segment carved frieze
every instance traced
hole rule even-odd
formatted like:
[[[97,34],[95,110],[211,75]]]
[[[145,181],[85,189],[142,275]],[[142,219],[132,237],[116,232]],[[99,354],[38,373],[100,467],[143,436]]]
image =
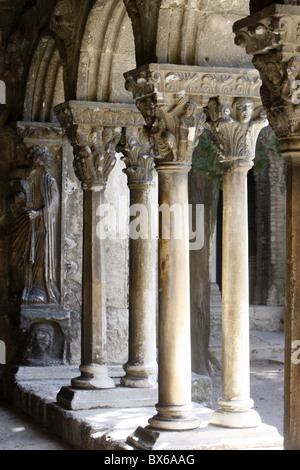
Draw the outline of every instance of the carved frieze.
[[[193,97],[200,104],[203,97],[220,96],[232,96],[259,97],[259,93],[261,81],[256,70],[252,69],[239,70],[213,67],[215,68],[188,66],[176,66],[155,64],[151,64],[125,74],[126,84],[126,89],[132,92],[135,100],[157,92],[157,100],[164,99],[164,93],[181,93],[185,91],[186,95]]]
[[[211,99],[206,110],[208,117],[206,126],[214,135],[218,151],[219,158],[221,162],[238,160],[242,160],[251,162],[255,157],[256,142],[259,134],[262,129],[268,125],[265,111],[261,111],[258,118],[253,119],[254,108],[254,104],[252,100],[248,98],[237,98],[231,107],[224,105],[220,105],[217,99]]]

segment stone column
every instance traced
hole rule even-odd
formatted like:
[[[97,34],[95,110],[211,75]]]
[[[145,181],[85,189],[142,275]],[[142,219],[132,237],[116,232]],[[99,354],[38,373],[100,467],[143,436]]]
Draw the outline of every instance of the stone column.
[[[158,357],[159,379],[158,383],[159,399],[156,406],[157,414],[149,420],[150,428],[158,430],[186,430],[198,428],[199,423],[192,413],[193,406],[191,400],[191,361],[190,316],[188,207],[188,173],[191,168],[192,153],[202,129],[203,109],[183,93],[177,95],[166,90],[158,94],[154,84],[160,81],[154,71],[148,69],[145,74],[138,71],[126,74],[127,86],[133,93],[139,108],[146,122],[145,129],[154,152],[159,181],[159,205],[162,212],[159,227],[159,330]],[[159,85],[163,87],[167,83],[162,80]]]
[[[249,99],[239,98],[234,101],[232,109],[228,106],[218,107],[217,100],[212,100],[207,107],[211,119],[208,124],[215,137],[220,160],[223,164],[223,239],[222,280],[222,364],[223,372],[222,397],[218,401],[220,407],[211,418],[211,424],[233,428],[243,428],[254,427],[260,424],[260,416],[252,409],[253,403],[250,397],[249,319],[248,226],[248,215],[247,172],[252,168],[255,155],[256,141],[260,131],[269,122],[263,117],[253,120],[253,101]]]
[[[252,16],[235,23],[236,43],[245,48],[247,53],[253,55],[253,63],[260,73],[263,84],[261,90],[262,101],[267,113],[269,121],[279,141],[281,151],[287,162],[287,173],[286,182],[287,186],[286,267],[286,303],[285,326],[285,379],[284,402],[284,449],[289,450],[300,450],[300,393],[298,347],[300,336],[300,318],[298,314],[300,302],[300,273],[298,268],[300,260],[300,215],[299,211],[300,203],[300,194],[299,190],[300,178],[300,102],[299,98],[300,70],[299,36],[300,14],[300,6],[274,4]]]
[[[130,213],[132,220],[130,224],[129,267],[129,355],[128,362],[123,366],[126,374],[121,380],[121,384],[128,387],[145,388],[157,387],[156,340],[156,311],[157,301],[156,296],[157,292],[156,285],[156,243],[154,230],[155,204],[155,185],[153,181],[154,163],[150,144],[143,134],[143,128],[126,128],[124,134],[124,138],[120,148],[124,155],[123,160],[127,166],[123,171],[127,174],[130,193]]]
[[[97,126],[94,120],[92,111],[78,107],[73,103],[68,103],[56,108],[56,113],[66,133],[73,148],[74,156],[74,166],[75,174],[81,182],[84,195],[83,209],[84,215],[83,254],[82,303],[82,347],[80,371],[82,375],[71,380],[72,388],[92,390],[114,388],[115,384],[108,374],[106,351],[106,305],[105,282],[105,251],[104,240],[97,235],[97,213],[104,202],[104,193],[109,175],[116,163],[115,150],[121,136],[121,129],[114,127]],[[91,118],[90,122],[80,122],[86,115]]]

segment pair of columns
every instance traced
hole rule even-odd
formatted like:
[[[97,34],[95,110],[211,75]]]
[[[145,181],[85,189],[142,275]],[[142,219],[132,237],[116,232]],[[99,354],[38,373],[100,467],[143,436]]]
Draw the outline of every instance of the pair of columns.
[[[300,450],[300,391],[299,368],[300,320],[299,312],[300,302],[300,273],[299,269],[300,255],[300,101],[300,59],[299,44],[300,6],[295,5],[295,2],[286,0],[284,5],[274,4],[246,18],[235,23],[236,44],[245,48],[247,53],[253,57],[253,64],[259,72],[262,80],[261,95],[263,105],[267,113],[269,121],[279,141],[281,153],[285,158],[287,167],[286,180],[286,196],[287,214],[286,237],[286,302],[285,325],[285,374],[284,397],[284,449],[289,450]]]
[[[113,388],[114,384],[108,375],[105,353],[104,249],[102,240],[96,239],[95,216],[98,205],[103,204],[103,195],[109,173],[115,162],[114,153],[121,140],[131,196],[130,204],[141,203],[148,207],[152,183],[153,155],[159,182],[159,205],[170,208],[176,204],[182,208],[183,218],[180,222],[183,228],[180,238],[175,236],[175,226],[171,224],[171,237],[164,237],[164,222],[160,222],[158,286],[159,320],[158,396],[157,414],[149,420],[150,428],[166,430],[185,430],[198,428],[200,422],[193,414],[191,398],[191,369],[188,204],[188,173],[191,169],[193,152],[205,123],[215,135],[221,159],[224,165],[223,323],[223,395],[220,401],[220,409],[216,411],[212,419],[212,424],[229,427],[252,427],[260,424],[260,418],[252,409],[249,386],[248,259],[247,194],[247,171],[252,168],[256,142],[260,129],[268,123],[264,116],[253,120],[253,102],[248,99],[235,99],[238,91],[225,100],[203,98],[202,85],[207,87],[207,70],[196,73],[179,69],[175,73],[152,64],[144,68],[125,74],[127,88],[132,91],[138,108],[145,121],[144,130],[152,149],[136,134],[129,135],[127,130],[121,139],[121,130],[132,128],[132,119],[116,119],[116,112],[107,115],[113,106],[97,103],[91,104],[94,113],[80,113],[77,108],[85,105],[75,102],[58,106],[56,113],[74,149],[74,168],[84,190],[85,209],[82,353],[81,376],[72,380],[72,387],[82,389],[98,389]],[[136,240],[130,239],[130,285],[129,360],[125,367],[126,375],[122,380],[123,385],[131,387],[153,386],[156,375],[153,350],[155,342],[154,312],[149,312],[155,279],[154,244],[148,240]],[[250,95],[254,94],[257,78],[239,76],[238,86],[241,93],[241,83],[245,84]],[[217,80],[211,77],[214,94],[218,96],[221,92],[217,87],[229,78],[227,74],[223,80]],[[187,93],[191,80],[193,92],[198,79],[199,84],[197,93]],[[101,131],[90,130],[99,120]],[[83,115],[92,117],[87,125],[84,121]],[[248,89],[251,78],[253,86]],[[107,133],[106,120],[109,124]]]

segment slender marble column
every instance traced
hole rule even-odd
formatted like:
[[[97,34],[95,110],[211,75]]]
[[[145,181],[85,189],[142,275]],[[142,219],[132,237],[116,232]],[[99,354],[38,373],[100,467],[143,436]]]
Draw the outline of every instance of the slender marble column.
[[[154,159],[151,153],[151,148],[148,141],[143,135],[142,129],[125,129],[124,143],[120,147],[124,155],[123,159],[127,167],[123,171],[127,174],[130,193],[130,208],[131,212],[129,258],[129,355],[128,362],[123,366],[126,374],[121,380],[121,384],[128,387],[141,388],[152,388],[157,386],[156,337],[156,312],[157,308],[156,269],[156,243],[154,230],[155,204],[155,185],[153,181]]]
[[[217,100],[212,100],[208,107],[211,120],[209,124],[211,129],[215,136],[221,162],[223,162],[223,223],[222,296],[222,366],[223,372],[222,397],[218,401],[220,408],[216,410],[211,419],[211,424],[219,426],[234,428],[245,428],[258,426],[261,422],[258,413],[252,409],[253,401],[250,397],[250,366],[249,343],[249,301],[248,246],[248,213],[247,174],[253,165],[256,141],[260,130],[269,123],[263,118],[252,121],[253,101],[248,99],[237,99],[233,107],[235,111],[235,120],[231,116],[233,110],[226,106],[218,108]]]
[[[197,104],[182,94],[174,99],[173,95],[166,99],[161,96],[158,104],[156,93],[148,93],[153,84],[139,78],[130,82],[134,92],[143,96],[136,103],[146,121],[145,129],[154,152],[159,181],[159,206],[162,212],[159,224],[159,323],[158,361],[159,379],[158,383],[159,399],[156,406],[157,414],[149,420],[150,427],[157,430],[186,430],[198,428],[199,422],[192,414],[191,387],[190,293],[189,286],[188,181],[188,173],[191,168],[192,154],[202,130],[203,110],[198,108]]]
[[[105,277],[105,250],[104,241],[97,236],[96,232],[96,228],[98,220],[96,216],[99,206],[104,203],[104,195],[106,183],[100,181],[90,184],[83,184],[84,198],[84,228],[83,251],[83,272],[82,295],[83,299],[82,314],[82,355],[80,369],[82,375],[71,380],[71,384],[75,388],[90,389],[97,389],[114,388],[114,381],[109,377],[106,356],[106,300]]]
[[[114,380],[110,378],[108,373],[106,343],[106,301],[105,278],[105,242],[97,233],[97,215],[99,208],[104,202],[104,194],[109,175],[116,163],[115,151],[121,136],[119,128],[98,126],[91,122],[79,126],[73,115],[80,120],[85,108],[71,102],[59,106],[56,110],[59,119],[66,132],[74,152],[74,165],[75,174],[81,182],[84,195],[83,269],[82,290],[82,353],[80,369],[81,375],[71,380],[71,384],[74,389],[93,390],[115,388]],[[63,387],[60,400],[64,401],[67,391]],[[92,110],[87,115],[92,115]]]
[[[159,207],[173,208],[175,204],[180,210],[181,220],[174,220],[175,226],[171,225],[170,236],[164,239],[164,220],[160,225],[159,248],[159,401],[156,407],[158,414],[150,419],[149,423],[152,428],[167,430],[180,430],[197,428],[199,424],[198,420],[192,415],[191,388],[190,302],[189,279],[189,245],[188,222],[188,173],[191,165],[166,163],[156,166],[159,177]],[[176,233],[179,227],[183,229],[177,238]],[[164,218],[169,219],[169,214],[162,214]]]
[[[286,228],[286,302],[285,325],[285,373],[284,396],[284,450],[300,450],[300,405],[299,357],[300,323],[299,311],[300,301],[300,273],[298,268],[300,260],[300,215],[299,211],[300,203],[300,139],[300,103],[299,96],[300,74],[299,34],[300,14],[300,6],[286,4],[285,5],[273,4],[254,15],[248,17],[235,23],[234,28],[236,35],[236,44],[246,48],[247,53],[253,55],[253,63],[260,73],[263,84],[261,88],[262,103],[267,112],[269,121],[278,138],[282,155],[286,158],[287,165],[286,190],[287,223]]]

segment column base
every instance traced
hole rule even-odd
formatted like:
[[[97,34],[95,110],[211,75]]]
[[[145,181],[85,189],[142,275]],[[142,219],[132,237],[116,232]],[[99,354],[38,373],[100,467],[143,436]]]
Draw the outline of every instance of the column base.
[[[231,428],[249,428],[258,427],[261,423],[261,419],[259,415],[255,410],[251,409],[253,405],[253,400],[250,399],[245,401],[239,400],[231,400],[219,399],[218,401],[220,408],[215,411],[209,423],[216,426]]]
[[[80,366],[81,376],[75,378],[71,380],[71,384],[73,388],[86,390],[109,389],[115,387],[115,383],[113,379],[109,377],[108,372],[108,367],[105,365],[100,365],[95,364],[87,366],[83,365]]]
[[[158,412],[155,416],[149,419],[148,422],[151,428],[157,430],[176,431],[180,431],[197,429],[200,423],[199,419],[191,413],[193,407],[189,405],[185,406],[167,406],[155,405]]]
[[[100,408],[104,409],[111,408],[126,408],[149,407],[153,407],[157,399],[158,390],[154,388],[152,389],[130,389],[116,385],[114,389],[91,390],[85,389],[77,389],[65,386],[61,388],[56,398],[57,404],[69,410],[90,410]]]
[[[157,388],[157,366],[137,365],[125,364],[123,367],[126,374],[125,376],[121,378],[121,385],[131,388]]]

